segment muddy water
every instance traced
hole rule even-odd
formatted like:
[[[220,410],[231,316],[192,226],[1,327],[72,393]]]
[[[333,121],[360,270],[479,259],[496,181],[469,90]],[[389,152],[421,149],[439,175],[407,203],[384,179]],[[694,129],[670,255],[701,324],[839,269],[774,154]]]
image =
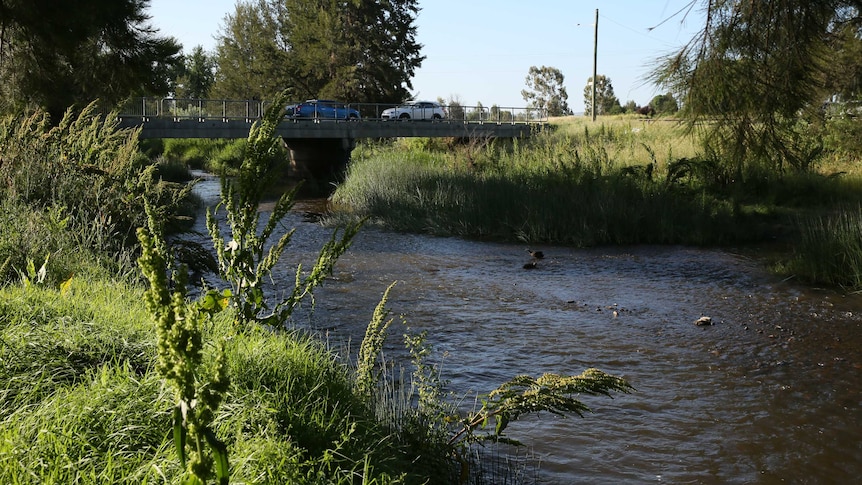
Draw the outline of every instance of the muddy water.
[[[530,259],[523,245],[478,243],[455,239],[395,234],[366,226],[337,266],[335,277],[318,292],[315,312],[299,317],[298,325],[310,325],[336,339],[350,339],[356,346],[379,298],[389,284],[397,281],[388,306],[415,330],[427,330],[451,389],[459,393],[487,391],[516,374],[576,374],[591,366],[624,377],[637,389],[633,394],[583,398],[595,411],[582,419],[543,415],[510,425],[510,435],[531,446],[542,461],[540,475],[542,483],[850,483],[862,476],[862,300],[793,286],[765,273],[757,262],[728,252],[677,247],[646,247],[576,250],[560,247],[541,247],[546,257],[532,270],[521,268]],[[278,270],[277,287],[292,282],[296,263],[309,264],[331,231],[305,219],[302,212],[321,210],[314,202],[301,202],[284,226],[299,229]],[[402,328],[393,328],[387,352],[399,354]],[[692,323],[702,315],[711,316],[716,325],[700,327]]]

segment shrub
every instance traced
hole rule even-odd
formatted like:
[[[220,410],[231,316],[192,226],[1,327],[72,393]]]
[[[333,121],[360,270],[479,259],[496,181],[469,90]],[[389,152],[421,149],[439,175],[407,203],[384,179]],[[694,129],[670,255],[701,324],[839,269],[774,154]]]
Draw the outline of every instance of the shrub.
[[[120,130],[111,116],[101,117],[92,103],[76,115],[69,109],[57,126],[51,126],[47,112],[40,111],[8,117],[0,121],[0,182],[0,195],[11,214],[0,222],[8,230],[0,238],[0,254],[9,266],[20,271],[31,261],[43,261],[49,253],[55,261],[71,261],[80,254],[93,253],[128,262],[125,251],[134,241],[134,229],[145,223],[143,205],[145,192],[152,198],[151,203],[160,207],[165,218],[172,222],[190,189],[155,178],[155,171],[148,169],[149,161],[138,151],[137,134],[134,130]],[[68,274],[73,268],[55,264],[53,270]]]

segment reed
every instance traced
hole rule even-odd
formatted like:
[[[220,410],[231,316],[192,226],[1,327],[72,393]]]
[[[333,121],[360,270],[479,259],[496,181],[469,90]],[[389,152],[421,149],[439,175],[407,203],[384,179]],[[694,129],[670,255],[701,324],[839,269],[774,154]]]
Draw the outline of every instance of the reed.
[[[745,241],[762,236],[751,213],[735,208],[728,197],[707,190],[693,181],[699,177],[711,179],[703,183],[714,183],[715,176],[698,169],[708,164],[690,161],[684,174],[677,168],[680,160],[663,159],[627,126],[578,131],[567,128],[544,134],[528,142],[491,142],[481,147],[463,147],[450,153],[394,146],[360,151],[349,169],[347,178],[333,196],[336,218],[363,215],[397,230],[487,239],[586,246],[606,244],[718,244]]]
[[[781,269],[783,273],[793,275],[805,282],[841,287],[854,292],[862,289],[862,206],[843,207],[831,214],[815,215],[798,221],[801,236],[799,242],[794,248],[794,257]]]

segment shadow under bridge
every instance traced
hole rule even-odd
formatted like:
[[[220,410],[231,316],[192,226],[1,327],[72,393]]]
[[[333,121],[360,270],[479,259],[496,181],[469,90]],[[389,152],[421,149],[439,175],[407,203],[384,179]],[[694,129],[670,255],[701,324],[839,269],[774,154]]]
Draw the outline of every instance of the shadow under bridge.
[[[542,129],[548,120],[543,111],[533,108],[507,108],[475,106],[444,106],[447,116],[441,119],[427,120],[412,119],[391,120],[384,118],[384,110],[397,105],[391,104],[343,103],[344,112],[361,113],[359,117],[339,118],[327,113],[315,113],[306,117],[286,116],[275,131],[283,140],[290,153],[290,176],[328,178],[341,173],[349,161],[357,139],[369,138],[430,137],[469,138],[525,138]],[[118,112],[119,126],[125,128],[141,127],[140,139],[180,138],[247,139],[251,125],[261,117],[268,105],[266,101],[156,98],[137,98],[125,104]]]

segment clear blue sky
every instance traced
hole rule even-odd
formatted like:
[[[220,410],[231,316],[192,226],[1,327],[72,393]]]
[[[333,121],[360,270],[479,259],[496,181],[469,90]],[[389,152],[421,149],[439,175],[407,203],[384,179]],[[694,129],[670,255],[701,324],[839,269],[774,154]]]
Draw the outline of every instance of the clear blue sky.
[[[583,89],[592,73],[595,10],[599,9],[598,36],[598,74],[608,76],[621,103],[633,100],[639,105],[646,105],[659,91],[644,79],[655,59],[684,45],[703,24],[702,13],[697,6],[685,19],[679,15],[650,30],[690,4],[691,0],[505,0],[419,0],[421,10],[417,19],[417,39],[426,58],[413,79],[413,93],[417,98],[430,99],[456,97],[466,106],[481,102],[484,106],[519,107],[526,105],[520,93],[525,87],[525,79],[531,66],[553,66],[563,73],[571,107],[575,112],[583,111]],[[151,0],[149,12],[152,24],[161,34],[176,37],[188,53],[196,44],[214,52],[216,37],[224,24],[224,17],[235,10],[236,0]]]

